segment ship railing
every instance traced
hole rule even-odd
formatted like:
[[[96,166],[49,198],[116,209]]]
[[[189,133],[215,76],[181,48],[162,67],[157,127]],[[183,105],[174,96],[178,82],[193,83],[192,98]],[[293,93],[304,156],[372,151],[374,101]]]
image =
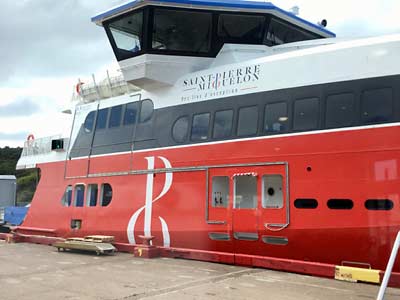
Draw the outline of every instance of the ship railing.
[[[63,139],[63,149],[59,150],[68,149],[69,140],[68,138],[64,138],[60,135],[52,135],[54,136],[44,137],[45,138],[32,139],[25,141],[23,150],[21,156],[21,158],[35,156],[44,155],[52,152],[54,149],[52,151],[52,144],[53,140],[58,140]]]
[[[398,233],[394,244],[392,250],[387,266],[382,282],[377,298],[377,300],[383,300],[384,298],[385,292],[388,285],[389,281],[392,271],[398,252],[400,245],[400,230]]]

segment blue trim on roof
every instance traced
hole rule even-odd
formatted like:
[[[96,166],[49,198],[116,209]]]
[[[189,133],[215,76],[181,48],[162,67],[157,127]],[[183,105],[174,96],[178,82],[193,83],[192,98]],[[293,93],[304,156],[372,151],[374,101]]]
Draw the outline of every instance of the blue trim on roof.
[[[158,0],[154,1],[142,0],[133,0],[133,1],[123,4],[117,7],[95,16],[90,20],[93,22],[100,22],[104,19],[112,16],[116,14],[122,13],[127,10],[131,9],[141,4],[146,2],[150,4],[158,4],[169,3],[182,4],[190,6],[202,6],[217,7],[236,8],[247,9],[270,10],[274,10],[283,14],[295,20],[312,27],[333,37],[337,36],[332,32],[316,24],[312,23],[297,16],[276,6],[270,2],[261,2],[241,0]]]

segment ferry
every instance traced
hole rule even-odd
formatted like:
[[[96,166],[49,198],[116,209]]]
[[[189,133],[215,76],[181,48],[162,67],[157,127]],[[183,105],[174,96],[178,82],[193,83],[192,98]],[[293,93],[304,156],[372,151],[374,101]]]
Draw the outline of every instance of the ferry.
[[[210,0],[135,0],[113,8],[92,18],[94,23],[104,28],[123,75],[122,81],[105,80],[104,86],[79,83],[73,108],[73,123],[69,137],[58,136],[42,139],[28,138],[17,169],[39,169],[41,178],[24,223],[14,230],[21,235],[56,237],[75,237],[98,234],[114,236],[121,249],[141,244],[143,237],[150,239],[153,246],[168,250],[185,249],[182,253],[194,253],[201,259],[251,265],[264,258],[323,264],[363,266],[384,270],[400,225],[400,34],[354,39],[341,39],[322,25],[312,23],[267,2]],[[400,264],[396,262],[394,271],[400,272]]]

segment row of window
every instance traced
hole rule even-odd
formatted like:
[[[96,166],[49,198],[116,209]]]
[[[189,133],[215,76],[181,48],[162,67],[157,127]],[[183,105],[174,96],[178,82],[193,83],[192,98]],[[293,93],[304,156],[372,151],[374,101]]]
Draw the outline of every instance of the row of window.
[[[394,115],[393,108],[393,92],[392,88],[380,88],[382,89],[367,90],[362,93],[361,101],[360,113],[358,117],[355,96],[353,93],[346,93],[330,95],[326,99],[325,124],[324,128],[333,128],[348,127],[357,124],[360,118],[362,124],[373,124],[391,121]],[[211,134],[211,139],[224,139],[232,136],[234,127],[234,109],[228,109],[215,112],[213,121],[212,132],[210,132],[211,114],[210,112],[193,115],[191,125],[189,116],[183,116],[177,119],[174,124],[172,130],[172,136],[175,142],[182,143],[188,139],[190,126],[190,140],[194,142],[208,140]],[[294,101],[293,106],[293,122],[292,129],[295,131],[305,131],[318,129],[320,122],[320,99],[316,97],[312,98],[300,99]],[[290,126],[290,119],[288,106],[288,102],[283,102],[270,103],[265,105],[263,116],[264,121],[263,126],[263,133],[268,134],[274,134],[288,131]],[[237,116],[237,123],[235,135],[239,137],[244,137],[258,134],[259,120],[259,107],[255,105],[254,106],[242,107],[238,109]]]
[[[144,123],[150,120],[153,114],[154,108],[154,104],[149,98],[140,102],[134,102],[126,104],[115,106],[110,108],[106,108],[98,110],[96,118],[96,110],[89,113],[85,120],[84,125],[85,132],[89,133],[93,131],[94,125],[96,130],[100,130],[108,128],[117,128],[121,126],[130,126],[136,124],[139,120],[139,123]]]
[[[393,201],[388,199],[369,199],[364,202],[365,208],[369,210],[392,210],[394,206]],[[330,199],[327,203],[328,208],[332,209],[343,210],[351,210],[354,205],[353,201],[349,199]],[[296,199],[294,203],[295,207],[299,209],[316,209],[318,206],[318,201],[315,199]]]
[[[100,194],[99,191],[99,186],[96,184],[89,184],[88,183],[86,193],[85,192],[86,185],[82,184],[78,184],[73,187],[72,185],[68,185],[63,196],[61,201],[63,206],[69,207],[71,206],[78,207],[82,207],[86,206],[88,207],[103,206],[103,207],[107,206],[111,203],[112,197],[112,188],[110,184],[105,183],[100,185]]]

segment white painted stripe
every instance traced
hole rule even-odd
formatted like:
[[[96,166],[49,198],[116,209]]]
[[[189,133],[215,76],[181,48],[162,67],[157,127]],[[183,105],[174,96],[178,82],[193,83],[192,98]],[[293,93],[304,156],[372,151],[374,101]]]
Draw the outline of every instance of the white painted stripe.
[[[154,182],[152,173],[147,174],[146,194],[145,211],[144,228],[144,232],[145,236],[150,237],[151,235],[151,220],[152,216],[153,190],[153,184]],[[148,162],[148,170],[153,170],[155,166],[155,161],[154,157],[145,157]]]
[[[144,209],[146,207],[142,207],[133,214],[128,223],[127,230],[127,234],[128,240],[130,244],[136,244],[134,232],[137,220],[139,216]]]
[[[161,223],[163,236],[164,246],[165,247],[170,247],[170,236],[168,226],[165,220],[161,217],[159,217]]]

